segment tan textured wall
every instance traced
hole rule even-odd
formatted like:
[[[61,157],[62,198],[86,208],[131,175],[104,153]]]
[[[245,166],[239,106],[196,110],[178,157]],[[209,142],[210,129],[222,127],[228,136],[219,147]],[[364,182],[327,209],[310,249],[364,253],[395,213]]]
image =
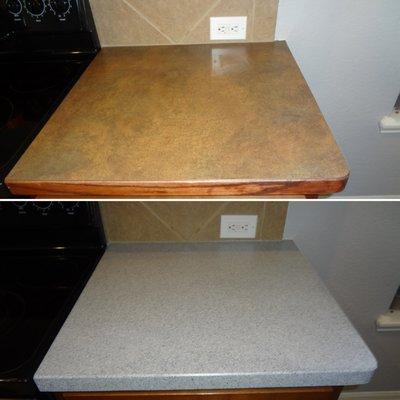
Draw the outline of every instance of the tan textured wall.
[[[274,41],[278,0],[90,0],[97,28],[102,46],[154,45],[161,44],[193,44],[209,42],[209,18],[213,16],[248,16],[248,30],[247,41]]]
[[[220,222],[220,216],[233,214],[246,215],[258,215],[257,239],[268,240],[282,239],[287,210],[287,202],[102,202],[101,206],[102,214],[108,241],[208,241],[219,240]]]

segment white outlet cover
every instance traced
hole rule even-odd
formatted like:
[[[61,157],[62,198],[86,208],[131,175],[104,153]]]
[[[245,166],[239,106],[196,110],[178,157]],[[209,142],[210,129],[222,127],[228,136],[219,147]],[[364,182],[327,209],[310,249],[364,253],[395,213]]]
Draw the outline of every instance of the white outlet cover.
[[[247,36],[247,16],[238,16],[234,17],[210,17],[210,40],[245,40]]]
[[[389,115],[384,117],[380,122],[380,132],[383,133],[400,133],[400,111],[396,110]]]
[[[257,215],[222,215],[221,217],[220,238],[225,239],[233,238],[246,239],[254,239],[256,236],[258,217]]]

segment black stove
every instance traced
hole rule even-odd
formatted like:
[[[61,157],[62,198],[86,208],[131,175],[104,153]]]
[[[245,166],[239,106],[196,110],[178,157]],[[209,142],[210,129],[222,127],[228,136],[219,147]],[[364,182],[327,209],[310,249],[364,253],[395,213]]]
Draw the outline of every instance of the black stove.
[[[103,230],[97,204],[81,202],[6,202],[0,204],[0,399],[16,398],[45,399],[49,396],[39,392],[32,377],[104,251],[105,245]]]
[[[4,184],[6,176],[60,103],[99,51],[99,44],[88,0],[0,0],[0,198],[9,198],[13,197]]]

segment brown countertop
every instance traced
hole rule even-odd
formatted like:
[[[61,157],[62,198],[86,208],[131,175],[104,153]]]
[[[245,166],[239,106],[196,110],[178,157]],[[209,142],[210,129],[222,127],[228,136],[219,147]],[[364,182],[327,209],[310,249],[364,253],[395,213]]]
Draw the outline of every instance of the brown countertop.
[[[325,194],[343,190],[349,173],[347,165],[300,71],[285,42],[274,43],[104,48],[95,59],[8,176],[6,182],[14,194],[35,196],[209,196]]]

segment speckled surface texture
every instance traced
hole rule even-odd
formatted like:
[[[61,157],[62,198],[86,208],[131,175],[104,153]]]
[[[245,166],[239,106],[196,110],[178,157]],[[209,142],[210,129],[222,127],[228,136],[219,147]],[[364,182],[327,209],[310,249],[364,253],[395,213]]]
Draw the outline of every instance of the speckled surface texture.
[[[291,241],[276,242],[207,243],[203,244],[111,244],[35,375],[35,382],[42,391],[175,390],[181,389],[328,386],[362,384],[370,379],[376,367],[375,359],[313,270]]]
[[[9,186],[37,183],[44,190],[46,182],[68,184],[68,190],[74,191],[73,185],[108,185],[99,194],[112,194],[112,185],[136,186],[169,185],[245,184],[256,186],[260,184],[286,182],[290,185],[299,182],[339,182],[342,189],[349,173],[347,165],[300,71],[285,42],[112,48],[103,49],[5,180]],[[321,187],[321,194],[327,190]]]

